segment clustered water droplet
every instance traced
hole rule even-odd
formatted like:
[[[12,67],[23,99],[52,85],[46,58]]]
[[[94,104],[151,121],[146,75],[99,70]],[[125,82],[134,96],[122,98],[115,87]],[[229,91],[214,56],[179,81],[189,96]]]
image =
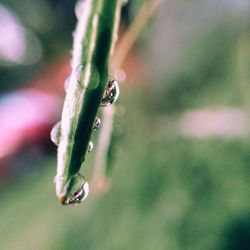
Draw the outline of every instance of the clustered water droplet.
[[[88,148],[88,150],[86,151],[91,152],[92,151],[94,146],[92,141],[89,141]]]
[[[60,121],[56,123],[51,130],[50,135],[51,141],[57,146],[59,145],[61,133],[60,128],[61,130],[61,123]]]
[[[103,97],[101,102],[101,106],[106,106],[110,105],[116,101],[118,99],[119,95],[119,86],[117,81],[115,80],[110,80],[106,89]]]
[[[101,106],[105,107],[106,106],[110,105],[115,102],[118,98],[119,96],[119,88],[118,83],[117,81],[113,79],[109,81],[103,97],[101,101]],[[89,185],[86,180],[83,185],[76,191],[71,195],[67,197],[62,197],[61,202],[64,205],[70,205],[79,204],[88,196],[89,190]],[[61,134],[61,126],[59,121],[53,128],[51,131],[51,139],[57,146],[59,143]],[[75,70],[74,74],[74,78],[78,81],[80,81],[82,71],[82,67],[80,64]],[[96,118],[93,125],[93,129],[94,131],[98,129],[101,125],[101,121],[99,117],[96,117]],[[87,152],[91,152],[93,148],[93,142],[89,140]],[[65,80],[65,84],[64,86],[66,91],[67,91],[70,81],[70,77],[69,77]]]
[[[93,130],[95,131],[100,127],[101,123],[101,121],[99,117],[96,117],[95,122],[94,120]]]
[[[83,68],[83,66],[82,65],[78,65],[75,69],[74,74],[74,76],[77,82],[79,82],[80,81]]]

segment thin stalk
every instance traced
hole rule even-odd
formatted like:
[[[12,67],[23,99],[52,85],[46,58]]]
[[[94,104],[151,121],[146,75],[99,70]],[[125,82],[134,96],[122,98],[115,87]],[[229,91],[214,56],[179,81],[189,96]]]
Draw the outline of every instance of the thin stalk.
[[[114,71],[120,68],[125,60],[126,57],[133,46],[140,35],[145,26],[148,22],[159,6],[161,2],[161,0],[148,0],[143,4],[133,22],[123,37],[117,48],[116,52],[114,56],[112,67]]]
[[[107,189],[107,185],[109,185],[109,181],[105,173],[107,168],[107,157],[111,142],[112,133],[113,129],[113,123],[115,112],[115,106],[110,106],[109,108],[103,109],[102,114],[102,122],[103,124],[101,128],[97,146],[95,158],[93,175],[92,184],[97,192],[102,191]],[[137,15],[135,19],[123,37],[116,50],[111,66],[113,72],[116,72],[122,65],[134,44],[140,35],[143,29],[152,16],[155,12],[159,6],[161,0],[149,0],[143,4]]]
[[[107,157],[112,135],[114,118],[115,112],[115,108],[112,104],[112,106],[109,106],[102,110],[102,127],[101,125],[96,151],[94,163],[94,168],[92,180],[92,184],[95,192],[96,191],[97,192],[106,190],[109,185],[109,181],[107,178],[106,172],[108,161],[108,157]]]

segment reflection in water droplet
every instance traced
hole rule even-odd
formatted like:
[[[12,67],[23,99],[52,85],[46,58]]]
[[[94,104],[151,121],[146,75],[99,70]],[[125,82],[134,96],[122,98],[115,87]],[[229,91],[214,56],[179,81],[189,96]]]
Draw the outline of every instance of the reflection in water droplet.
[[[88,148],[88,150],[86,151],[91,152],[92,151],[94,146],[92,141],[89,141]]]
[[[53,127],[50,133],[50,137],[52,142],[53,142],[57,147],[60,141],[61,129],[61,123],[60,121],[56,123]]]
[[[118,99],[119,95],[119,89],[118,82],[115,80],[110,80],[104,94],[103,98],[101,102],[101,106],[107,106],[113,103]]]
[[[95,131],[100,127],[101,123],[101,121],[99,117],[96,117],[93,127],[94,132]]]
[[[87,181],[85,181],[85,182],[81,187],[81,188],[76,191],[73,195],[69,197],[64,201],[63,205],[70,205],[68,204],[72,205],[79,204],[88,196],[89,190],[89,185]]]

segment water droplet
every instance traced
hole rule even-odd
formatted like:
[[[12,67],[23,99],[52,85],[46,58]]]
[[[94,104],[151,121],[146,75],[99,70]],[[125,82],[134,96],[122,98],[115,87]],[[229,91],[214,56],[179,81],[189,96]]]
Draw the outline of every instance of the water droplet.
[[[88,150],[86,151],[91,152],[92,151],[94,146],[92,141],[89,141],[88,148]]]
[[[85,1],[81,0],[77,2],[75,8],[75,13],[78,20],[82,17],[81,16],[84,11],[84,9]]]
[[[122,6],[125,6],[128,2],[128,0],[122,0],[121,3],[122,1]]]
[[[96,117],[93,127],[94,132],[95,131],[100,127],[101,123],[101,121],[99,117]]]
[[[113,103],[118,99],[119,95],[119,89],[118,82],[115,80],[110,80],[104,94],[103,98],[101,102],[101,106],[107,106]]]
[[[61,123],[60,121],[56,123],[53,127],[50,133],[50,137],[52,142],[53,142],[57,147],[60,141],[61,131]]]
[[[74,79],[78,82],[80,82],[82,73],[82,69],[83,69],[82,65],[79,65],[75,68],[74,73]]]
[[[88,196],[89,190],[89,185],[87,181],[85,181],[83,185],[71,196],[70,196],[65,200],[63,204],[66,205],[70,205],[68,204],[72,205],[79,204]]]

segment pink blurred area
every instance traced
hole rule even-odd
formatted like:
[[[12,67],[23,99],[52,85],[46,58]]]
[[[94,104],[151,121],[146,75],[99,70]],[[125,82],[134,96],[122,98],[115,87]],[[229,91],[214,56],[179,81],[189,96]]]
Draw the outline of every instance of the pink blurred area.
[[[56,121],[60,119],[60,112],[62,104],[62,98],[64,94],[63,85],[64,80],[69,73],[70,68],[67,60],[63,59],[50,64],[37,76],[28,84],[26,88],[15,91],[0,97],[0,115],[1,119],[0,128],[0,160],[1,160],[13,154],[19,150],[25,145],[49,143],[49,135],[51,128]]]
[[[50,128],[57,115],[59,103],[58,98],[54,95],[38,90],[32,89],[23,90],[14,92],[9,95],[5,96],[0,99],[0,115],[1,119],[0,128],[0,159],[14,152],[27,141],[37,142],[42,141],[45,135],[47,135]]]

